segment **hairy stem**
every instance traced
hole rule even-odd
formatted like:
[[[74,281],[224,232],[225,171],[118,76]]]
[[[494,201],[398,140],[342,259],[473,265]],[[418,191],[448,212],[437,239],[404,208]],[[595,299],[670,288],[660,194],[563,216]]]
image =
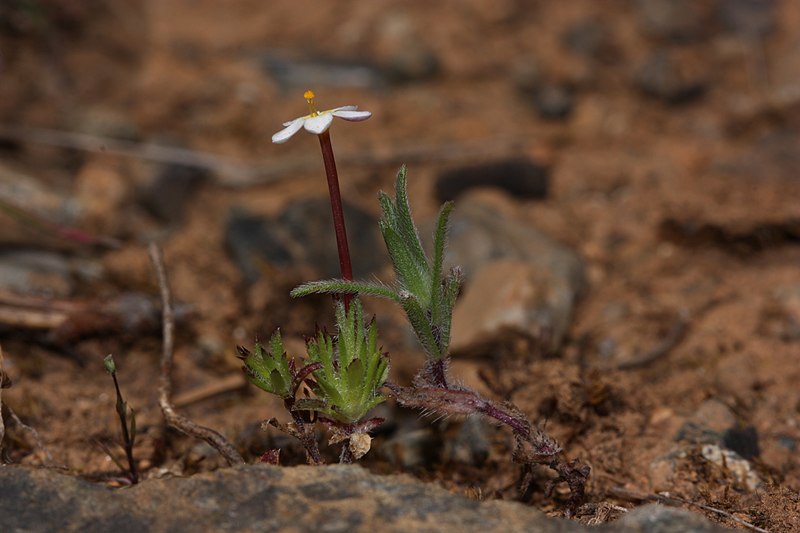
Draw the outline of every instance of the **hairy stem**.
[[[308,464],[317,465],[325,464],[321,456],[317,442],[313,434],[313,430],[309,431],[304,420],[298,412],[293,410],[295,399],[292,397],[284,398],[284,405],[286,409],[291,415],[296,426],[297,430],[297,436],[306,450],[307,460]]]

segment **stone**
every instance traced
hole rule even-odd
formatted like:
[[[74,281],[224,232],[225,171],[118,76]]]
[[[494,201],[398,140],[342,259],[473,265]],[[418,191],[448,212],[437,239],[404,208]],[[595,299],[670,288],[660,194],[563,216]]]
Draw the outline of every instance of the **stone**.
[[[488,458],[491,448],[489,435],[490,427],[488,422],[477,416],[469,416],[464,419],[453,439],[446,439],[444,454],[449,461],[473,465],[483,465]]]
[[[554,296],[548,296],[551,280],[542,277],[538,271],[523,261],[515,260],[500,260],[488,264],[475,273],[455,309],[453,318],[451,352],[456,353],[485,351],[498,344],[505,345],[517,338],[530,336],[532,342],[553,330],[563,334],[568,324],[555,324],[548,305]]]
[[[758,433],[754,426],[748,426],[744,427],[733,427],[726,430],[722,436],[722,444],[725,448],[738,454],[743,458],[748,460],[756,458],[760,455],[760,451]]]
[[[540,117],[546,119],[558,120],[567,118],[571,114],[573,107],[573,98],[571,93],[565,86],[556,84],[545,84],[536,91],[533,98],[534,105]]]
[[[666,454],[658,457],[650,463],[648,471],[648,476],[650,483],[650,491],[657,493],[671,490],[675,486],[674,479],[678,461],[685,459],[687,455],[683,450],[674,450]]]
[[[670,104],[679,104],[694,100],[704,95],[708,88],[703,69],[707,69],[709,65],[703,64],[689,54],[680,54],[668,49],[662,48],[654,51],[641,65],[636,72],[634,78],[635,83],[641,91],[647,95],[658,99]]]
[[[206,182],[209,176],[208,171],[203,169],[173,164],[159,165],[149,185],[140,194],[139,202],[146,210],[161,221],[171,224],[179,223],[183,218],[187,206],[201,185]]]
[[[31,251],[21,250],[0,255],[0,288],[21,294],[31,294],[45,296],[68,296],[72,293],[74,286],[69,262],[62,254],[45,251]]]
[[[388,58],[385,70],[386,77],[389,82],[395,84],[400,84],[425,81],[435,78],[441,71],[440,61],[434,51],[415,40],[397,50]]]
[[[269,220],[261,216],[249,213],[238,207],[232,207],[229,213],[224,232],[224,242],[227,251],[241,271],[245,282],[249,284],[255,283],[260,277],[262,269],[255,258],[262,257],[272,264],[278,266],[287,266],[292,261],[292,256],[280,237],[272,228]]]
[[[75,224],[76,202],[52,189],[39,178],[0,161],[0,205],[17,209],[57,224]],[[64,246],[63,239],[29,222],[24,216],[10,214],[9,210],[3,208],[0,212],[0,246],[19,246],[41,248]]]
[[[326,278],[341,278],[338,254],[329,197],[320,197],[299,199],[286,206],[274,225],[280,231],[285,231],[293,245],[292,251],[294,260],[314,267]],[[365,279],[380,272],[388,263],[388,258],[378,226],[378,220],[371,214],[346,200],[342,202],[354,275],[355,279]]]
[[[737,420],[735,413],[724,403],[715,399],[709,399],[702,403],[682,426],[676,435],[675,440],[688,442],[692,444],[720,443],[723,435],[728,430],[736,426]]]
[[[320,58],[306,58],[298,59],[273,51],[258,54],[257,60],[264,72],[284,91],[289,91],[298,89],[307,90],[309,86],[320,87],[355,87],[376,89],[384,87],[387,83],[386,77],[380,68],[376,65],[356,60]]]
[[[559,243],[517,217],[505,213],[477,196],[469,196],[459,202],[450,219],[449,245],[445,260],[445,268],[460,264],[466,280],[462,299],[455,305],[451,351],[482,351],[489,343],[516,342],[536,338],[544,343],[539,349],[556,350],[561,343],[571,322],[575,304],[585,284],[585,265],[577,252]]]
[[[637,0],[636,5],[640,26],[645,34],[664,40],[674,42],[682,42],[700,39],[705,36],[715,15],[716,0]]]
[[[258,280],[266,265],[283,268],[293,265],[306,265],[315,268],[323,278],[340,278],[341,274],[329,199],[325,197],[298,199],[289,203],[275,219],[249,213],[238,207],[231,208],[224,234],[225,246],[241,271],[246,282],[251,284]],[[354,278],[364,279],[381,271],[388,263],[388,257],[379,232],[377,218],[344,200],[343,206],[349,246],[353,264]]]
[[[730,473],[738,484],[750,491],[756,491],[763,483],[751,463],[732,450],[723,449],[719,446],[711,444],[702,446],[701,453],[704,458],[717,466],[724,471]]]
[[[550,173],[548,168],[528,158],[511,158],[496,161],[453,168],[440,173],[436,178],[434,189],[437,201],[441,203],[453,200],[468,190],[483,187],[498,188],[517,198],[524,199],[542,199],[547,197],[550,183]]]
[[[698,514],[657,505],[647,505],[627,513],[618,521],[597,527],[549,517],[531,507],[508,501],[477,501],[416,480],[408,476],[378,476],[354,465],[279,467],[268,465],[250,465],[223,469],[186,478],[171,477],[148,479],[136,486],[115,490],[52,470],[7,465],[0,468],[0,530],[10,532],[44,532],[56,530],[66,532],[114,531],[120,533],[147,531],[240,532],[251,531],[392,532],[415,531],[502,533],[536,531],[547,533],[631,533],[648,531],[713,533],[731,531],[710,522]]]
[[[579,21],[569,26],[562,36],[562,43],[566,49],[578,55],[592,59],[603,59],[612,56],[614,48],[611,37],[611,33],[607,25],[603,21],[593,18],[583,20]]]
[[[719,18],[724,29],[728,32],[748,38],[764,38],[773,31],[775,27],[776,4],[775,0],[723,0],[719,6]]]

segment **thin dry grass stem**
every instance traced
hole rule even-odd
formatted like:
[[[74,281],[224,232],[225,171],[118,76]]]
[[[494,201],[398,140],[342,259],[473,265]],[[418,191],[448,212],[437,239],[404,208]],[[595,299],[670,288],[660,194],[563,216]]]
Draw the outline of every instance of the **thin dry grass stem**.
[[[171,301],[171,296],[161,249],[155,244],[150,244],[149,249],[150,257],[155,270],[160,291],[163,310],[163,336],[161,368],[159,391],[159,404],[166,422],[170,426],[187,435],[205,441],[222,455],[231,466],[246,463],[242,457],[235,448],[223,435],[212,429],[199,425],[188,419],[176,413],[170,399],[172,394],[172,387],[171,374],[173,365],[174,333],[174,316]]]
[[[642,493],[621,487],[611,487],[610,494],[617,498],[630,501],[647,501],[659,503],[663,505],[678,506],[684,505],[689,506],[693,506],[729,519],[746,528],[759,533],[771,533],[770,531],[748,522],[728,512],[721,509],[688,500],[668,493],[658,494]]]
[[[107,154],[166,164],[173,164],[209,170],[219,174],[217,179],[220,185],[233,188],[253,187],[281,180],[298,173],[311,172],[318,167],[307,156],[276,161],[249,163],[202,151],[172,147],[151,143],[142,143],[69,131],[52,130],[5,124],[0,124],[0,138],[20,142],[63,147],[77,150]],[[341,155],[340,162],[349,166],[370,167],[419,162],[430,163],[475,161],[491,157],[518,155],[524,148],[517,139],[482,139],[473,143],[411,144],[393,148],[389,150],[366,153],[363,149]]]

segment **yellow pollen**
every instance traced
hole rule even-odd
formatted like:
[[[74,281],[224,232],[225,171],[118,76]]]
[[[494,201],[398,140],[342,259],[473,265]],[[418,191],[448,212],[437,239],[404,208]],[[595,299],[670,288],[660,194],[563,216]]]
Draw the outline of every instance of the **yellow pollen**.
[[[314,104],[314,100],[315,96],[314,92],[308,89],[303,95],[307,102],[309,106],[310,114],[312,116],[318,116],[318,113]]]

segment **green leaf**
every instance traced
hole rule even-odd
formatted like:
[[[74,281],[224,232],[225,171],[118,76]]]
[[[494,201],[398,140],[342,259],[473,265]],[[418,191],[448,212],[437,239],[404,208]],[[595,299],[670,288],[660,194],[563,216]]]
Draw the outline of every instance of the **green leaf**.
[[[443,294],[444,290],[442,283],[442,272],[448,220],[453,207],[453,202],[447,202],[441,208],[437,220],[437,224],[434,236],[434,256],[432,268],[431,291],[431,322],[437,327],[441,327],[442,323],[442,318],[447,314],[446,305],[446,301]]]
[[[439,344],[442,354],[446,354],[448,350],[451,336],[452,316],[455,304],[461,284],[461,271],[458,267],[452,269],[445,280],[443,292],[444,292],[442,305],[443,309],[443,314],[440,318],[439,325]]]
[[[442,357],[432,331],[431,325],[422,308],[416,298],[412,294],[408,294],[403,299],[401,304],[423,348],[430,357],[437,359]]]
[[[359,393],[368,386],[372,384],[363,381],[363,364],[360,359],[356,359],[346,368],[347,380],[347,385],[350,390]]]
[[[419,265],[412,256],[399,233],[392,228],[383,226],[383,234],[385,242],[402,287],[416,296],[415,297],[427,307],[430,301],[430,274],[427,268]]]
[[[396,291],[391,288],[379,283],[375,283],[337,279],[331,279],[308,282],[304,283],[293,289],[290,294],[293,297],[300,297],[315,294],[358,294],[386,298],[399,302],[399,297]]]
[[[395,187],[395,191],[396,197],[395,204],[397,215],[395,227],[405,243],[413,259],[420,267],[424,265],[429,270],[427,260],[420,239],[411,215],[407,192],[407,170],[404,164],[397,175]]]

